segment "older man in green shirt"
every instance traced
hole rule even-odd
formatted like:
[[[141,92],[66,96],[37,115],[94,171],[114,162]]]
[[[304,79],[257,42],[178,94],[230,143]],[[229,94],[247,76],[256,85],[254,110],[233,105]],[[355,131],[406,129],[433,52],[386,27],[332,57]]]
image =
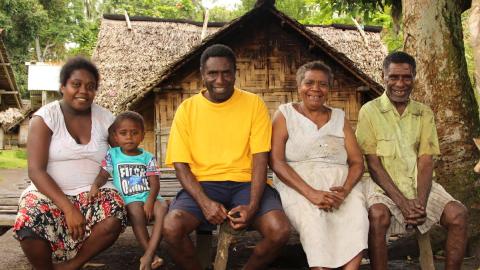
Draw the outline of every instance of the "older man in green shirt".
[[[400,233],[409,227],[415,227],[422,233],[427,232],[433,224],[440,222],[448,231],[446,247],[446,262],[445,269],[460,269],[466,246],[467,216],[466,208],[443,189],[439,184],[432,182],[433,174],[433,156],[440,153],[433,112],[427,105],[409,99],[414,86],[416,64],[413,57],[403,52],[395,52],[384,58],[383,73],[386,90],[383,95],[367,103],[361,108],[356,133],[358,141],[366,158],[372,180],[367,181],[366,185],[370,224],[369,239],[369,251],[372,269],[387,269],[386,233]]]

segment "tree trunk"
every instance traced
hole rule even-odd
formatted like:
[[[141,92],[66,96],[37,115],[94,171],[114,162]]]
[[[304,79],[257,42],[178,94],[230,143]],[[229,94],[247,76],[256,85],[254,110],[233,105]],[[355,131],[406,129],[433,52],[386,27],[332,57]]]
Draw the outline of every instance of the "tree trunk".
[[[37,61],[39,62],[43,62],[42,53],[41,51],[39,38],[37,35],[35,38],[35,49],[37,57]]]
[[[480,0],[473,0],[468,23],[469,24],[469,28],[471,35],[471,42],[473,51],[473,55],[475,63],[475,70],[474,75],[477,94],[480,94]]]
[[[417,61],[417,67],[416,86],[413,93],[414,98],[430,106],[434,112],[440,142],[441,154],[435,168],[438,181],[445,185],[447,189],[460,199],[464,199],[464,193],[473,188],[473,181],[465,179],[468,172],[472,171],[477,154],[472,138],[478,136],[480,127],[478,109],[468,74],[464,52],[463,37],[461,19],[462,8],[458,1],[444,0],[403,0],[404,45],[405,51],[413,55]]]

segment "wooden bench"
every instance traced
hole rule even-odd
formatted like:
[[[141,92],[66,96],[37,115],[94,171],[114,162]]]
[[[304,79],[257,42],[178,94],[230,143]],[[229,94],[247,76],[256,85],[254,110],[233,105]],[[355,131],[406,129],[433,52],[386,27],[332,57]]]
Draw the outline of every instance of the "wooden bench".
[[[0,194],[0,236],[7,232],[14,224],[18,208],[18,204],[19,198],[22,192],[30,183],[30,179],[26,179],[23,183],[17,185],[17,190],[4,194]],[[204,269],[205,269],[211,266],[212,244],[212,240],[213,236],[211,231],[202,231],[198,230],[196,233],[196,244],[197,254]],[[160,182],[161,190],[160,192],[161,196],[167,200],[173,199],[181,188],[181,184],[179,182],[173,169],[161,169],[161,173]],[[228,236],[225,238],[223,231],[219,231],[219,236],[221,239],[233,239]],[[228,255],[228,248],[230,244],[224,241],[227,250],[219,253]],[[220,258],[220,264],[226,264],[226,258],[222,257],[224,262]]]
[[[15,219],[18,209],[18,200],[20,196],[22,191],[28,186],[30,181],[27,179],[25,179],[25,182],[17,185],[17,189],[8,193],[4,194],[0,194],[0,236],[9,230],[14,224]]]
[[[2,235],[11,228],[14,224],[15,219],[18,209],[18,201],[20,196],[22,192],[30,183],[30,179],[26,179],[23,183],[17,185],[17,190],[10,192],[6,194],[0,194],[0,235]],[[160,181],[161,191],[160,193],[165,199],[170,200],[174,198],[177,193],[181,188],[181,185],[176,177],[175,171],[172,169],[161,169],[161,177]]]
[[[23,183],[18,185],[18,190],[7,194],[0,194],[0,235],[2,235],[12,227],[18,210],[18,200],[21,193],[29,183],[28,179]],[[232,230],[227,224],[223,224],[218,231],[218,242],[214,265],[214,270],[221,270],[226,269],[229,247],[235,237],[244,232],[239,232]],[[213,248],[212,241],[213,236],[211,231],[196,231],[196,246],[197,254],[203,269],[211,267],[211,260]],[[167,200],[173,199],[181,188],[180,184],[173,169],[161,169],[162,174],[160,178],[161,184],[160,194]],[[426,270],[434,270],[433,257],[429,233],[423,235],[417,234],[418,245],[419,243],[421,269]]]

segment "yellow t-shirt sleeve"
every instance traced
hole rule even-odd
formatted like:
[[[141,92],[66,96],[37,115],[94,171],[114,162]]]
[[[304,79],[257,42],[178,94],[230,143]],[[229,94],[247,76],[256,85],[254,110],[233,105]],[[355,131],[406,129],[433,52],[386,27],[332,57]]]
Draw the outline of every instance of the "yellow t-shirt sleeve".
[[[372,123],[370,118],[368,115],[368,111],[365,106],[360,109],[358,121],[356,131],[356,137],[363,154],[366,155],[372,154],[376,154],[377,145],[377,141],[375,135]]]
[[[433,112],[429,109],[423,110],[422,121],[422,125],[420,135],[420,140],[418,152],[418,157],[425,155],[440,155],[440,151],[437,132]]]
[[[174,162],[188,163],[192,163],[192,158],[190,148],[190,136],[189,125],[185,107],[182,103],[177,110],[172,124],[168,141],[165,163],[168,166],[172,167]]]
[[[272,125],[269,114],[268,110],[264,102],[257,96],[255,109],[256,109],[254,116],[252,120],[252,126],[250,136],[250,150],[252,154],[264,152],[269,152],[271,148],[271,143]]]

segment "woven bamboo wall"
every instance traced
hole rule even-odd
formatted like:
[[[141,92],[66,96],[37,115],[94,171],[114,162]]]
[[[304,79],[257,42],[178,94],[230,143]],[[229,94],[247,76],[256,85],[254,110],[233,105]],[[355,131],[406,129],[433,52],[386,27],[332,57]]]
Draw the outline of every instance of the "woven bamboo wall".
[[[270,24],[266,23],[254,28],[243,27],[244,34],[241,29],[234,39],[230,39],[225,43],[229,44],[236,53],[237,58],[236,87],[255,93],[263,98],[272,116],[280,104],[298,100],[295,76],[297,68],[308,61],[321,60],[325,62],[332,68],[335,77],[334,86],[329,93],[327,104],[331,106],[343,109],[347,117],[355,126],[362,96],[356,90],[362,83],[324,52],[311,52],[301,38],[294,33],[289,33],[276,24]],[[176,109],[183,100],[199,92],[203,85],[198,68],[199,64],[189,66],[189,70],[185,70],[158,87],[160,91],[155,98],[156,147],[150,150],[156,149],[157,157],[164,165],[166,147],[170,128]],[[248,35],[248,39],[241,38]],[[179,90],[167,90],[173,88]]]
[[[156,148],[155,143],[156,142],[155,137],[155,115],[154,104],[153,100],[147,100],[141,107],[136,110],[142,115],[144,119],[144,123],[145,133],[144,139],[140,146],[151,153],[155,153]]]

